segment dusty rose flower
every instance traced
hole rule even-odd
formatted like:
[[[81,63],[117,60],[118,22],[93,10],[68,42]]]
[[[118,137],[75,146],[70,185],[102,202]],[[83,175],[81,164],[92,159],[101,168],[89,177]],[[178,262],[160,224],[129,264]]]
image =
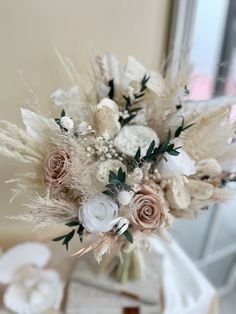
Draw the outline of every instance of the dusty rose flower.
[[[67,180],[68,178],[72,163],[71,161],[71,157],[68,151],[60,149],[59,149],[52,151],[46,158],[44,162],[44,182],[56,187],[63,185]]]
[[[161,197],[157,192],[147,185],[143,185],[139,193],[135,195],[133,199],[130,207],[131,209],[130,220],[133,226],[138,229],[142,231],[147,230],[152,231],[156,229],[161,226],[164,220],[165,206],[163,201]]]

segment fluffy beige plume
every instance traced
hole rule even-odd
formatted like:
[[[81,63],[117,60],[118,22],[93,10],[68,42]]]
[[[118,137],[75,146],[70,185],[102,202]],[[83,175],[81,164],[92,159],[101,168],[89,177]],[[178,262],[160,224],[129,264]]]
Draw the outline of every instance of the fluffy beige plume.
[[[1,143],[0,148],[0,153],[3,155],[22,163],[39,163],[39,161],[42,156],[41,152],[39,151],[37,146],[29,135],[23,130],[19,128],[15,125],[5,121],[0,121],[4,128],[0,128],[0,139]]]
[[[104,191],[104,184],[99,183],[96,178],[97,172],[98,163],[90,163],[88,156],[87,159],[87,163],[81,163],[77,157],[77,160],[73,163],[72,168],[72,176],[70,184],[70,189],[75,190],[81,191],[85,199],[90,196],[99,194]]]
[[[205,208],[216,203],[224,203],[234,198],[235,196],[235,191],[232,190],[228,188],[215,188],[213,194],[211,198],[206,200],[194,199],[191,200],[190,206],[189,206],[191,210],[199,210],[203,208]]]
[[[181,116],[182,110],[177,110],[176,106],[181,105],[186,95],[186,88],[192,68],[190,64],[187,59],[182,61],[179,70],[175,72],[171,66],[167,69],[165,78],[164,82],[165,86],[162,93],[158,96],[153,93],[147,92],[145,98],[149,104],[150,108],[148,113],[149,119],[149,125],[156,130],[158,135],[162,141],[165,139],[170,129],[178,127],[181,122]]]
[[[77,218],[78,214],[78,206],[74,203],[67,200],[69,199],[57,199],[49,195],[44,197],[37,194],[30,200],[29,204],[25,204],[28,209],[26,213],[22,215],[14,217],[23,220],[30,221],[39,225],[40,226],[44,226],[52,224],[62,223],[63,224],[70,221],[74,218]]]
[[[196,161],[203,159],[212,158],[216,158],[222,155],[228,147],[230,138],[232,137],[236,125],[227,121],[230,112],[231,106],[226,106],[216,111],[209,113],[200,114],[189,123],[195,123],[192,127],[181,133],[180,138],[183,143],[185,151]]]
[[[3,126],[0,130],[0,139],[1,143],[0,150],[1,154],[17,161],[17,162],[26,164],[25,171],[15,180],[16,186],[14,193],[17,194],[21,192],[27,192],[27,194],[34,189],[38,190],[42,189],[42,164],[46,154],[52,149],[52,142],[60,143],[59,138],[60,131],[59,128],[53,119],[47,119],[27,109],[22,109],[22,119],[26,127],[26,131],[23,130],[8,122],[2,121]]]
[[[78,124],[83,121],[91,122],[91,118],[92,108],[88,106],[89,100],[86,93],[86,87],[85,80],[79,74],[73,62],[67,57],[63,56],[59,50],[55,46],[54,52],[61,66],[68,78],[69,83],[71,87],[78,87],[79,93],[77,97],[67,104],[65,109],[68,114],[73,117],[75,124]]]
[[[1,139],[0,153],[26,165],[21,174],[17,174],[17,179],[9,181],[16,184],[13,190],[13,198],[19,194],[20,194],[27,198],[32,198],[35,191],[45,196],[48,186],[43,182],[44,170],[43,166],[45,159],[51,151],[57,149],[69,151],[73,159],[72,168],[72,179],[69,181],[67,187],[72,184],[73,197],[79,193],[74,193],[74,188],[80,191],[83,184],[84,177],[80,174],[86,173],[89,161],[89,159],[83,147],[78,142],[76,139],[69,137],[62,133],[59,127],[53,119],[48,119],[27,109],[21,109],[22,119],[26,127],[26,131],[25,131],[10,123],[6,122],[2,122],[4,128],[0,129],[0,141]],[[90,185],[86,190],[92,190]],[[37,214],[39,211],[35,214],[35,219],[37,219]],[[90,180],[91,184],[92,186],[92,180]]]
[[[212,203],[224,203],[234,198],[235,198],[236,194],[235,191],[229,188],[215,188],[214,191],[212,198],[211,197]]]
[[[101,237],[97,240],[89,244],[88,244],[84,247],[83,247],[73,254],[72,256],[75,256],[80,257],[92,251],[93,250],[98,249],[103,246],[104,241],[106,242],[110,237],[114,237],[112,236],[114,235],[108,234],[109,235],[101,234]]]
[[[226,149],[223,152],[217,159],[220,163],[230,162],[231,161],[235,161],[236,153],[236,144],[234,143],[235,144],[228,145]]]

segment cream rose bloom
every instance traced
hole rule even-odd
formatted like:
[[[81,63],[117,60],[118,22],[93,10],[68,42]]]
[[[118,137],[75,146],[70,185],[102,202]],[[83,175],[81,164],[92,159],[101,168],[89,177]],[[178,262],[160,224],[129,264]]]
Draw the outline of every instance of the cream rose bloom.
[[[117,217],[118,209],[118,204],[114,201],[108,196],[103,194],[97,196],[88,198],[88,200],[80,207],[79,212],[79,219],[86,230],[91,233],[106,232],[110,231],[113,227],[112,221]]]
[[[140,146],[141,152],[141,156],[144,156],[149,146],[153,140],[156,142],[156,146],[158,146],[160,141],[159,138],[154,130],[146,126],[138,125],[128,125],[123,127],[116,137],[114,141],[114,143],[117,149],[121,152],[128,156],[129,156],[133,157],[137,151]]]

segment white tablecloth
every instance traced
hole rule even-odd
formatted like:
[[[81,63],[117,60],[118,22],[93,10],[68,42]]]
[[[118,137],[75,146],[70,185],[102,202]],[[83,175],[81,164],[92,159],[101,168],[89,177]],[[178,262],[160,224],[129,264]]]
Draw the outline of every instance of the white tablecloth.
[[[217,304],[215,290],[175,242],[167,243],[160,239],[154,238],[150,238],[150,244],[152,249],[151,258],[156,255],[156,259],[162,257],[162,266],[156,269],[152,265],[153,277],[158,282],[156,293],[157,300],[161,299],[160,289],[158,288],[161,284],[164,304],[164,309],[161,310],[160,301],[157,306],[147,306],[137,302],[121,296],[107,293],[91,286],[85,286],[74,279],[84,272],[81,260],[78,261],[74,272],[71,276],[71,282],[69,286],[68,291],[66,310],[66,314],[101,314],[123,314],[122,308],[127,307],[139,306],[141,314],[217,314]],[[143,291],[147,292],[149,288],[143,282]],[[95,282],[97,279],[96,275],[92,275]],[[134,285],[138,284],[134,281]]]

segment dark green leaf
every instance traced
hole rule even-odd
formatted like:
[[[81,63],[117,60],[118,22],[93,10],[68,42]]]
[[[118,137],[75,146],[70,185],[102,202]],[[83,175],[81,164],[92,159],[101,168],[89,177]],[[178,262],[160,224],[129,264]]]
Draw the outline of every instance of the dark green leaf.
[[[61,117],[64,117],[66,114],[64,109],[62,109],[61,113]]]
[[[181,133],[183,129],[182,130],[182,126],[181,126],[177,128],[175,132],[175,137],[179,137],[179,136]]]
[[[168,154],[175,156],[177,156],[181,153],[173,149],[171,150],[166,151],[168,152]]]
[[[117,173],[119,180],[122,176],[123,172],[121,166],[118,170],[118,173]]]
[[[124,233],[123,233],[127,240],[131,243],[133,243],[133,238],[131,234],[127,229]]]
[[[150,76],[146,76],[146,74],[145,74],[141,82],[141,86],[140,93],[141,93],[148,87],[146,85],[148,81],[150,78]]]
[[[79,225],[81,223],[78,221],[73,221],[65,224],[67,225],[65,226],[71,227]]]
[[[67,235],[62,235],[64,236],[60,236],[58,237],[53,239],[52,241],[56,242],[59,241],[63,240]]]
[[[143,91],[142,93],[136,94],[134,95],[135,99],[139,99],[145,95],[145,94]]]
[[[167,151],[173,149],[174,148],[174,144],[172,143],[168,145]]]
[[[112,179],[110,182],[110,185],[116,186],[114,185],[120,185],[121,183],[121,182],[118,178],[114,178],[116,179]],[[108,186],[107,185],[107,187],[108,187]]]
[[[121,166],[118,171],[118,177],[120,181],[120,182],[124,183],[126,179],[126,173],[122,170]]]
[[[122,127],[129,123],[132,119],[136,117],[136,114],[131,114],[130,116],[124,119],[122,118],[119,120],[121,124]]]
[[[77,232],[79,235],[80,240],[82,243],[83,240],[83,236],[84,228],[81,223],[77,231]]]
[[[155,147],[155,140],[153,140],[149,146],[146,153],[146,156],[150,155],[153,151]]]
[[[114,190],[116,189],[116,184],[120,184],[120,181],[115,182],[117,181],[114,182],[116,183],[110,183],[105,186],[105,187],[109,189]]]
[[[129,111],[129,113],[132,113],[137,112],[143,109],[144,108],[139,107],[137,108],[135,108]]]
[[[139,147],[134,157],[134,160],[137,162],[139,162],[141,157],[141,148]]]
[[[196,123],[192,123],[188,125],[185,127],[184,126],[184,118],[182,118],[182,122],[180,128],[179,126],[175,132],[175,137],[179,137],[179,136],[182,132],[186,130],[195,124]]]
[[[126,177],[126,173],[124,172],[122,173],[121,182],[124,183],[125,183]]]
[[[184,131],[193,126],[194,125],[196,124],[194,123],[192,123],[187,126],[183,128],[183,132]]]
[[[74,228],[70,233],[67,234],[63,242],[63,245],[66,245],[66,249],[68,250],[68,247],[69,243],[73,237],[75,232]]]
[[[112,79],[108,82],[108,86],[110,87],[110,90],[108,94],[109,98],[112,99],[114,98],[114,80]]]
[[[115,192],[114,194],[113,192],[109,190],[105,190],[104,192],[103,190],[103,194],[105,194],[113,198],[115,196]]]
[[[115,173],[116,172],[110,171],[109,172],[109,182],[113,181],[112,180],[117,178],[117,177]]]

